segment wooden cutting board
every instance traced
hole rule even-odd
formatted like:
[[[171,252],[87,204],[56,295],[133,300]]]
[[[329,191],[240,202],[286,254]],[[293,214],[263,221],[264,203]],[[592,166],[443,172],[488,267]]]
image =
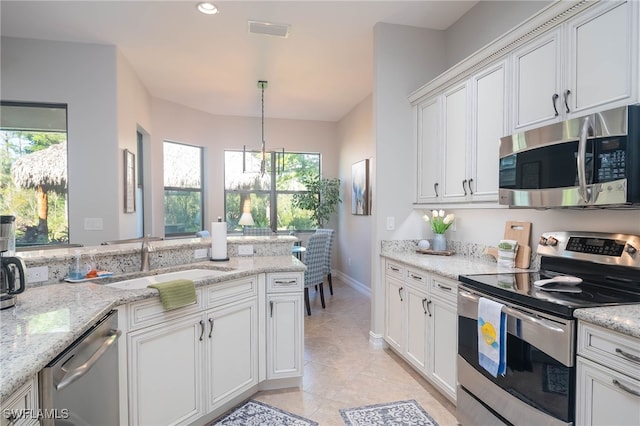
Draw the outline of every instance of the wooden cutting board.
[[[530,264],[531,254],[530,241],[532,224],[528,222],[506,221],[503,239],[510,240],[514,240],[518,242],[518,247],[516,255],[515,264],[516,267],[525,269],[529,268]],[[486,253],[492,255],[497,259],[498,257],[498,248],[488,248]]]

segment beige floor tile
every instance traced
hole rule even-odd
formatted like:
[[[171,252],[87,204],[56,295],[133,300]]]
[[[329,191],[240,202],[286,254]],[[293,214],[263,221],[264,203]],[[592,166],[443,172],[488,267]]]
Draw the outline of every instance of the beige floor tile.
[[[368,343],[370,326],[370,299],[334,277],[334,296],[329,295],[328,284],[325,289],[326,308],[322,309],[319,296],[314,290],[310,290],[311,316],[305,316],[305,334],[304,375],[302,388],[260,392],[253,397],[260,401],[318,422],[322,426],[344,426],[339,410],[375,404],[404,400],[415,400],[442,426],[457,425],[454,405],[436,390],[420,375],[391,350],[374,348]]]

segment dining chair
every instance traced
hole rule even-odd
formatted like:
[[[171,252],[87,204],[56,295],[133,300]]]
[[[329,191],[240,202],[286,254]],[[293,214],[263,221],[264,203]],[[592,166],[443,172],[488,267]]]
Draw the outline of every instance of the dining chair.
[[[329,285],[330,293],[333,296],[332,279],[331,273],[332,269],[332,250],[334,238],[334,229],[323,229],[316,229],[316,234],[324,234],[328,236],[325,246],[324,254],[325,272],[326,273]]]
[[[244,227],[243,230],[243,235],[246,236],[270,236],[274,233],[273,232],[271,228],[260,228]]]
[[[312,234],[307,242],[306,251],[304,258],[304,262],[307,268],[304,274],[304,293],[306,310],[308,315],[311,315],[309,296],[309,287],[318,286],[320,295],[322,308],[324,309],[325,305],[323,285],[325,274],[325,269],[324,252],[327,238],[327,234]]]

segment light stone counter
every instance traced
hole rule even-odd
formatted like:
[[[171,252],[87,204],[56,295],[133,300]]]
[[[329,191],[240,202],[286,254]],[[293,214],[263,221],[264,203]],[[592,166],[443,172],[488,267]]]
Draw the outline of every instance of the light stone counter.
[[[0,311],[0,401],[3,401],[41,369],[99,319],[116,306],[138,300],[158,296],[157,290],[152,289],[130,290],[121,290],[104,286],[106,279],[93,282],[55,284],[30,288],[18,296],[18,302],[15,307]],[[228,274],[194,281],[197,287],[260,273],[271,272],[304,271],[305,266],[293,256],[281,256],[240,257],[232,258],[226,262],[201,262],[150,271],[147,275],[190,269],[201,269],[221,267],[235,269]],[[122,275],[108,280],[113,282],[118,278],[129,278],[143,275],[140,273]]]
[[[596,325],[622,333],[633,337],[640,338],[640,303],[633,305],[628,305],[583,309],[579,309],[574,312],[574,316],[579,319]]]

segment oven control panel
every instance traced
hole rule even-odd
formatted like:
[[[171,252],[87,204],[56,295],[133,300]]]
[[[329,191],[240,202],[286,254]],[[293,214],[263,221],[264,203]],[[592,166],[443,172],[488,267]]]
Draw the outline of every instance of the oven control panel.
[[[585,237],[570,237],[566,246],[565,250],[569,251],[603,255],[620,257],[624,251],[626,245],[626,241],[621,241],[601,238]]]
[[[623,234],[616,234],[593,232],[561,231],[543,233],[539,240],[537,253],[543,256],[562,257],[589,261],[599,263],[626,266],[640,269],[640,236]]]

